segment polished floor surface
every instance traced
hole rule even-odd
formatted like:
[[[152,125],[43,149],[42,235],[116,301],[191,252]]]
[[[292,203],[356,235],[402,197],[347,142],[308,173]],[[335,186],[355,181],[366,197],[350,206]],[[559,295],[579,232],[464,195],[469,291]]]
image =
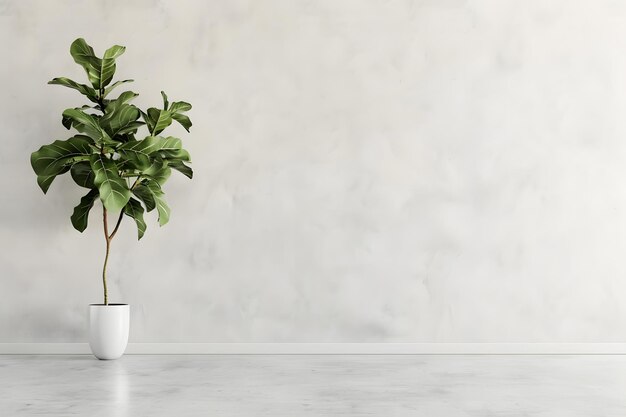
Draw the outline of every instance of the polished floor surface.
[[[468,416],[492,417],[496,416],[589,417],[626,416],[626,356],[497,356],[325,355],[255,355],[126,356],[116,361],[99,361],[89,356],[0,356],[0,416],[151,416],[214,416],[219,417],[242,416],[379,416],[383,417],[406,416],[445,417]]]

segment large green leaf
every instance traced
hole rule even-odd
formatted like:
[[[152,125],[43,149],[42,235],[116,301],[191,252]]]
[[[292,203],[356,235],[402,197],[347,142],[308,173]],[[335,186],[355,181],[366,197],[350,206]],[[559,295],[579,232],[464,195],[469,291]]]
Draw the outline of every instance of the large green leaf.
[[[70,119],[73,127],[80,132],[86,134],[99,144],[112,144],[114,143],[108,134],[100,125],[96,116],[88,114],[78,109],[67,109],[63,112],[63,116]]]
[[[89,86],[84,84],[80,84],[68,78],[64,77],[57,77],[48,82],[48,84],[65,86],[74,89],[78,91],[85,96],[91,101],[95,103],[98,103],[97,95],[95,89]]]
[[[132,91],[126,91],[122,93],[115,99],[110,102],[113,106],[121,105],[137,97],[139,94]]]
[[[152,119],[149,114],[141,110],[140,111],[141,115],[145,122],[149,132],[153,132],[151,131],[153,130],[155,121],[153,120]]]
[[[161,144],[159,148],[159,151],[177,151],[182,149],[182,141],[178,138],[170,136],[165,138],[161,137],[157,137],[161,140]]]
[[[108,210],[115,211],[121,210],[127,203],[131,194],[126,182],[119,176],[115,162],[104,155],[98,154],[93,154],[90,159],[91,167],[95,175],[94,182],[99,191],[101,201]]]
[[[135,106],[127,104],[120,104],[114,105],[112,103],[107,106],[107,113],[99,120],[99,124],[103,127],[112,138],[119,134],[123,129],[127,128],[130,124],[135,122],[140,117],[140,112]],[[135,126],[133,130],[137,130]]]
[[[117,135],[116,140],[119,140],[126,142],[133,138],[123,137],[118,137],[121,136],[127,135],[129,134],[134,135],[140,127],[145,125],[145,123],[143,122],[138,121],[134,121],[129,123],[125,126],[124,127],[119,129],[116,134]]]
[[[146,224],[143,218],[144,208],[142,207],[140,202],[136,200],[131,197],[126,205],[123,210],[126,215],[134,219],[137,226],[138,234],[138,241],[142,238],[145,232],[146,228]]]
[[[125,52],[125,47],[117,45],[107,49],[102,59],[97,57],[92,47],[88,45],[84,39],[80,38],[74,41],[70,48],[70,53],[76,62],[86,70],[89,80],[95,89],[100,89],[105,87],[111,82],[116,68],[115,59]]]
[[[116,87],[125,83],[134,82],[134,80],[132,79],[125,79],[127,80],[123,80],[117,81],[112,84],[104,90],[103,98],[107,96],[110,92],[116,88]]]
[[[56,140],[51,144],[42,146],[39,150],[31,154],[31,164],[35,173],[39,176],[56,176],[63,172],[67,172],[66,166],[78,161],[87,159],[87,155],[91,155],[92,151],[90,145],[91,141],[87,136],[77,135],[64,141]]]
[[[70,130],[72,126],[72,118],[68,117],[69,116],[62,115],[62,125],[68,130]]]
[[[106,87],[112,80],[115,73],[116,68],[115,59],[124,53],[126,48],[119,45],[115,45],[110,48],[106,50],[101,62],[100,77],[100,84],[101,88]]]
[[[192,125],[191,121],[188,116],[181,114],[192,108],[191,104],[182,101],[174,102],[169,105],[167,98],[164,92],[160,92],[163,96],[164,106],[164,110],[160,110],[155,108],[149,108],[147,114],[143,113],[144,117],[149,128],[153,135],[159,134],[164,129],[171,124],[172,120],[176,120],[180,124],[188,131],[189,131]]]
[[[193,173],[192,168],[184,164],[182,161],[178,160],[168,160],[167,163],[170,167],[180,172],[184,175],[191,179],[193,178]]]
[[[165,161],[159,158],[153,160],[150,166],[142,171],[142,177],[148,177],[156,181],[162,186],[167,180],[171,174],[171,169]]]
[[[182,101],[177,101],[179,102],[173,102],[168,110],[173,113],[178,113],[185,112],[191,110],[192,106],[192,105],[186,102]]]
[[[82,161],[84,162],[79,162],[72,165],[70,173],[72,177],[76,184],[82,187],[90,189],[95,188],[94,181],[95,176],[89,161]]]
[[[98,196],[98,189],[91,189],[86,195],[81,198],[80,202],[74,209],[71,219],[72,224],[75,229],[82,233],[87,227],[88,223],[88,218],[89,212]]]
[[[151,165],[151,159],[150,155],[159,149],[160,141],[158,137],[149,136],[142,140],[136,141],[130,141],[119,146],[118,151],[122,157],[131,161],[132,161],[136,168],[142,170]]]
[[[45,176],[39,175],[37,177],[37,182],[39,186],[45,194],[46,194],[51,184],[57,176],[63,174],[69,170],[71,166],[67,165],[57,174],[55,175],[49,175]]]
[[[147,211],[149,212],[156,208],[156,203],[153,194],[147,186],[142,184],[139,184],[132,189],[132,193],[142,201],[146,207]]]
[[[145,184],[153,196],[158,214],[158,221],[160,226],[164,225],[169,221],[170,213],[170,209],[163,198],[164,194],[158,182],[151,180],[146,180]]]
[[[44,194],[46,194],[52,182],[53,182],[57,175],[51,175],[47,176],[37,176],[37,183]]]
[[[185,153],[187,152],[181,149],[182,144],[179,138],[171,137],[164,138],[159,136],[149,136],[144,139],[139,141],[129,141],[118,147],[118,152],[125,158],[132,161],[138,169],[145,169],[152,164],[152,160],[161,154],[172,155],[178,155],[182,152]]]
[[[70,130],[73,124],[73,120],[72,118],[65,115],[62,115],[62,125],[67,128],[66,129]],[[91,109],[96,108],[88,105],[82,105],[84,106],[73,108],[76,110],[80,110]]]
[[[173,120],[175,120],[185,128],[189,133],[192,123],[188,116],[181,114],[184,112],[188,111],[192,108],[191,104],[181,101],[173,102],[169,108],[169,111]]]
[[[161,157],[169,161],[170,160],[174,160],[181,161],[190,162],[190,156],[188,151],[184,149],[178,149],[176,150],[165,150],[161,152],[160,153]]]
[[[187,132],[189,132],[192,125],[192,123],[188,116],[178,113],[173,113],[171,116],[173,120],[177,121],[180,125],[184,127]]]
[[[149,108],[147,114],[148,118],[145,122],[149,125],[150,131],[153,136],[157,135],[163,131],[167,127],[172,123],[172,118],[170,112],[166,110],[162,110],[155,108]],[[144,119],[146,117],[144,112]]]
[[[140,110],[133,106],[126,105],[126,103],[139,95],[131,91],[125,91],[119,95],[117,99],[107,101],[105,108],[106,113],[100,120],[100,125],[103,126],[110,136],[119,141],[127,141],[127,138],[119,137],[120,135],[124,135],[130,133],[136,133],[137,129],[145,124],[137,120],[140,114]]]
[[[102,64],[102,60],[96,56],[92,47],[86,43],[84,39],[80,38],[71,43],[70,52],[75,62],[83,67],[87,73],[88,78],[93,87],[96,89],[100,89],[100,71]]]

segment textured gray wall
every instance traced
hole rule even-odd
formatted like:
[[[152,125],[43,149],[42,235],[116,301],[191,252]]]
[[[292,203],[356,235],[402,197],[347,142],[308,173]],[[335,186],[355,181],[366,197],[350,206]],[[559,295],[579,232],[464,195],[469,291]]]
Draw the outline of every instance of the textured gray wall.
[[[193,103],[191,136],[178,129],[193,157],[194,181],[176,175],[166,189],[172,209],[171,223],[160,229],[152,217],[146,237],[138,245],[133,224],[126,221],[112,248],[111,300],[133,304],[132,337],[133,342],[306,342],[405,342],[626,341],[626,3],[614,1],[335,1],[0,1],[0,92],[0,190],[0,342],[85,341],[86,304],[101,301],[100,270],[104,248],[98,207],[92,211],[91,228],[82,235],[73,230],[68,219],[81,194],[68,177],[55,182],[46,197],[38,189],[28,161],[30,153],[45,143],[70,136],[59,123],[61,110],[83,103],[76,92],[45,83],[54,76],[84,77],[67,52],[72,39],[83,35],[100,53],[114,42],[128,46],[117,67],[120,78],[135,78],[141,106],[160,103],[159,90]]]

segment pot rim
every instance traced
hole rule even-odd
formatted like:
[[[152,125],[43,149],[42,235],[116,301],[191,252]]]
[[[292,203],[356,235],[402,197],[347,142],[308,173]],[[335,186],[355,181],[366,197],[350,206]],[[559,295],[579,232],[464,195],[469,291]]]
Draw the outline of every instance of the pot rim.
[[[90,307],[120,307],[129,306],[129,304],[117,303],[110,303],[108,304],[89,304]]]

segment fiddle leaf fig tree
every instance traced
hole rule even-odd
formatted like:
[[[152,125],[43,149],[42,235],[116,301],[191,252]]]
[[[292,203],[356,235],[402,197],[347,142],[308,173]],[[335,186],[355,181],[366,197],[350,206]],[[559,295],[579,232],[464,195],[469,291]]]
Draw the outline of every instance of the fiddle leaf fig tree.
[[[193,171],[186,163],[190,162],[190,155],[182,146],[181,140],[175,137],[160,135],[175,120],[188,132],[193,124],[185,113],[191,109],[191,104],[181,101],[169,102],[167,95],[162,91],[163,108],[152,107],[144,111],[130,103],[138,94],[131,91],[123,91],[115,98],[111,97],[116,88],[134,80],[128,79],[112,82],[116,69],[116,59],[124,53],[126,47],[115,45],[106,50],[102,58],[96,56],[93,49],[81,37],[71,44],[70,53],[76,63],[83,67],[87,75],[88,84],[82,84],[65,77],[54,78],[49,83],[72,88],[82,94],[90,103],[80,107],[66,109],[62,115],[62,123],[65,128],[77,131],[74,136],[45,145],[31,155],[31,165],[36,174],[39,186],[45,194],[57,176],[69,172],[75,184],[88,190],[73,211],[71,222],[75,229],[82,233],[87,227],[89,212],[99,199],[103,207],[103,224],[106,247],[102,276],[104,291],[104,304],[108,305],[108,298],[106,274],[111,242],[115,236],[124,217],[129,217],[135,222],[140,240],[146,231],[144,212],[157,211],[159,224],[163,226],[169,220],[170,210],[164,199],[163,186],[173,169],[192,179]],[[109,212],[119,213],[112,230],[109,226],[108,217]]]

